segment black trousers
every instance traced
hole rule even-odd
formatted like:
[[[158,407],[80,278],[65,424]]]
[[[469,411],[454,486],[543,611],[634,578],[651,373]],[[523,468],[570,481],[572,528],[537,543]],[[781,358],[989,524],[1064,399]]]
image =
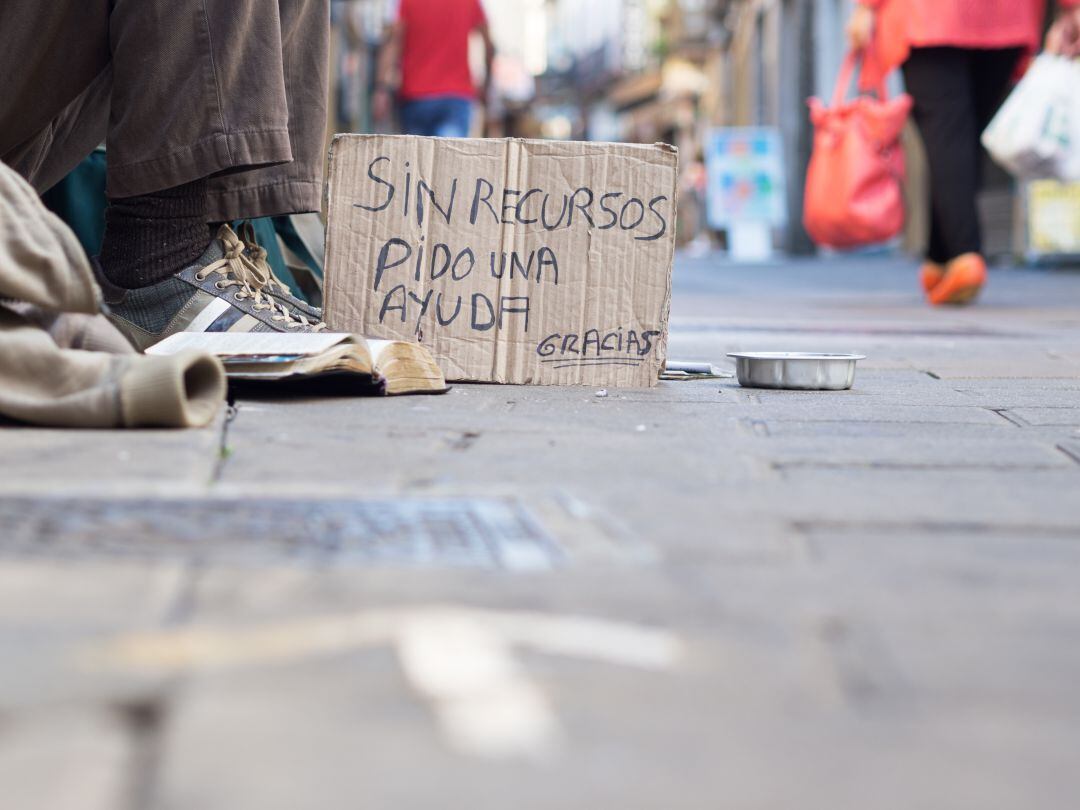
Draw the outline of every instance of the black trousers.
[[[976,202],[983,152],[979,138],[1003,100],[1022,52],[1022,48],[976,50],[950,47],[914,48],[903,68],[905,84],[914,101],[913,114],[925,144],[929,165],[931,193],[931,228],[928,259],[943,264],[961,254],[982,251],[982,238]]]

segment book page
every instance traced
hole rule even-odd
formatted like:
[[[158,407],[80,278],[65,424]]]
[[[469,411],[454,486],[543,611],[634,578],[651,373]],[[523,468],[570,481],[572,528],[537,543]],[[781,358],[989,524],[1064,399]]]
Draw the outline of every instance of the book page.
[[[370,353],[373,359],[373,363],[377,366],[380,361],[381,354],[388,348],[399,341],[372,339],[368,338],[366,339]]]
[[[357,342],[355,337],[346,333],[303,333],[269,332],[263,333],[179,332],[146,349],[146,354],[169,355],[191,350],[202,351],[222,357],[242,355],[255,356],[315,356],[343,342]]]

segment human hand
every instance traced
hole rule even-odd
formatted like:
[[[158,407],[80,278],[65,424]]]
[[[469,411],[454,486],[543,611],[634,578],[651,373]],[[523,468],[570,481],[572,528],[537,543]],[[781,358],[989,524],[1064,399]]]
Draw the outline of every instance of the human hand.
[[[865,49],[871,44],[876,20],[875,10],[867,6],[857,4],[847,24],[846,33],[851,48],[856,51]]]
[[[379,87],[375,92],[372,101],[372,114],[375,121],[381,122],[387,120],[390,115],[392,102],[390,93],[388,89],[384,87]]]
[[[1071,8],[1063,8],[1046,36],[1045,51],[1071,58],[1080,55],[1080,6],[1075,6]]]

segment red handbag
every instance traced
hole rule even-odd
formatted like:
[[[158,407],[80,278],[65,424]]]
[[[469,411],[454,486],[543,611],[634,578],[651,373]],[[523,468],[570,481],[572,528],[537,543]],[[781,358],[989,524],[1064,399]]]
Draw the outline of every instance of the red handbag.
[[[862,53],[851,51],[845,58],[829,108],[816,98],[809,99],[810,117],[815,131],[813,149],[806,180],[804,206],[804,226],[815,243],[833,248],[847,248],[886,241],[902,231],[904,220],[903,183],[905,171],[904,155],[900,143],[900,134],[912,106],[912,99],[907,93],[889,100],[883,81],[877,89],[877,98],[861,95],[850,101],[844,101],[857,64],[862,62]]]

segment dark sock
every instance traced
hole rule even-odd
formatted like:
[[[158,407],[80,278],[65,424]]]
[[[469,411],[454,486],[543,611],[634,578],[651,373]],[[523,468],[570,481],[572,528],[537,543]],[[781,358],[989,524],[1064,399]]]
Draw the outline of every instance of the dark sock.
[[[99,259],[104,276],[114,284],[127,289],[141,288],[160,282],[189,265],[205,251],[210,241],[211,233],[206,221],[207,203],[207,180],[201,179],[184,185],[141,196],[110,199],[106,214],[106,229]]]

